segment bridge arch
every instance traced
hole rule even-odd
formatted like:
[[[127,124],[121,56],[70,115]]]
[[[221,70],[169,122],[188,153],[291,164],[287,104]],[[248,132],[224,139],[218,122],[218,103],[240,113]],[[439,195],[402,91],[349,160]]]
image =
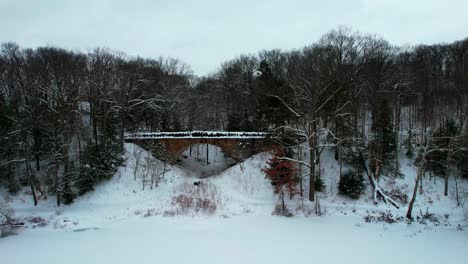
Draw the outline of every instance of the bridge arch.
[[[201,144],[206,144],[215,146],[219,148],[223,151],[224,154],[233,159],[236,160],[236,153],[235,149],[238,145],[232,142],[217,140],[193,140],[187,141],[189,140],[182,142],[181,141],[180,147],[178,147],[172,151],[168,150],[170,151],[173,158],[178,159],[182,154],[184,152],[192,146],[194,145]]]

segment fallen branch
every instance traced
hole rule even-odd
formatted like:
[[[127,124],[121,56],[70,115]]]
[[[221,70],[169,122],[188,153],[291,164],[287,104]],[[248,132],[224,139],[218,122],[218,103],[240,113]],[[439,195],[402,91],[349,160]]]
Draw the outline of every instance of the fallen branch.
[[[4,211],[0,210],[0,220],[3,219],[4,219],[3,223],[0,223],[0,227],[8,226],[11,227],[28,227],[26,226],[25,226],[24,222],[16,222],[18,223],[13,222],[14,220],[11,216],[11,211],[7,210],[8,211]]]
[[[7,222],[3,224],[0,224],[0,226],[4,226],[17,227],[26,227],[27,229],[27,226],[25,226],[24,222],[15,223],[9,222]]]
[[[389,203],[396,207],[398,209],[400,208],[399,204],[394,200],[387,195],[385,193],[380,187],[377,182],[375,178],[373,173],[370,173],[365,162],[364,158],[360,154],[361,158],[362,164],[374,189],[374,195],[373,193],[374,203],[376,204],[378,203],[378,199],[376,198],[380,197],[386,204]]]
[[[378,184],[373,174],[368,174],[369,177],[374,188],[374,203],[377,204],[377,196],[380,196],[384,202],[385,203],[389,202],[397,208],[399,209],[399,206],[397,202],[385,194]]]
[[[285,160],[301,164],[309,168],[310,168],[310,164],[307,163],[301,160],[294,159],[286,157],[278,157],[278,159],[283,160]]]

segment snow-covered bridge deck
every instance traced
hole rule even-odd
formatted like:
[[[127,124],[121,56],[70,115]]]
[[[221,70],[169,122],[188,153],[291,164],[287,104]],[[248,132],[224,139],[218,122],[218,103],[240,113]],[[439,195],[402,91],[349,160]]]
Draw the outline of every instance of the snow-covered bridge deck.
[[[214,131],[184,131],[180,132],[147,132],[129,133],[125,134],[125,141],[136,144],[150,151],[159,159],[175,162],[181,154],[184,151],[192,145],[197,144],[209,144],[217,146],[221,148],[223,152],[235,160],[241,161],[247,157],[259,152],[263,150],[266,145],[271,145],[270,141],[267,137],[268,133],[260,132],[236,132]]]
[[[201,138],[210,139],[262,139],[267,137],[268,133],[262,132],[237,132],[215,131],[183,131],[181,132],[149,132],[125,133],[125,139],[178,139],[176,138],[185,139],[203,139]]]

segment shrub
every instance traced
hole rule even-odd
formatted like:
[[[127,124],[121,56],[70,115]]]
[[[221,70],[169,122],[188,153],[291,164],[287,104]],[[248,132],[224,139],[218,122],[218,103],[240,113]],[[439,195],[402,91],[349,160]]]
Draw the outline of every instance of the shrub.
[[[289,209],[281,204],[276,204],[276,205],[272,214],[275,215],[288,217],[292,217],[293,215],[289,210]]]
[[[402,222],[404,219],[403,217],[399,216],[394,216],[391,211],[387,210],[388,211],[383,211],[378,213],[377,215],[373,215],[369,214],[364,217],[365,222],[369,223],[372,222],[383,222],[391,224],[394,223]]]
[[[422,210],[420,210],[420,216],[417,216],[416,219],[418,222],[418,223],[426,225],[426,224],[431,223],[437,226],[438,226],[442,223],[438,220],[440,219],[434,213],[430,213],[427,208],[425,213],[423,214]]]
[[[13,221],[13,212],[9,207],[5,200],[0,196],[0,238],[8,235],[11,234],[11,224]]]
[[[64,185],[63,191],[61,194],[61,198],[64,204],[67,205],[72,204],[76,196],[71,187],[69,182],[65,182]]]
[[[408,200],[408,196],[406,193],[408,186],[409,185],[405,184],[401,186],[394,186],[389,190],[388,194],[392,199],[400,202],[403,204],[407,204]]]
[[[35,216],[31,216],[26,219],[26,220],[29,224],[27,225],[33,227],[31,228],[43,227],[47,226],[49,223],[49,221],[41,217]]]
[[[347,195],[353,199],[358,199],[363,192],[365,187],[364,182],[364,180],[362,174],[359,174],[353,171],[347,172],[349,173],[344,174],[342,178],[341,177],[338,187],[340,195],[341,194]]]
[[[325,185],[323,179],[322,181],[321,177],[316,177],[315,180],[315,189],[317,192],[321,192],[325,189]]]
[[[199,197],[195,197],[183,194],[179,194],[178,196],[172,198],[172,204],[173,206],[177,207],[179,214],[187,214],[191,212],[197,213],[201,213],[210,215],[216,212],[217,207],[216,202],[208,198]]]
[[[165,211],[164,214],[166,216],[200,214],[213,215],[222,204],[221,197],[216,187],[216,186],[208,183],[202,182],[197,186],[190,182],[185,182],[175,187],[175,194],[172,198],[171,206],[172,205],[171,210]]]

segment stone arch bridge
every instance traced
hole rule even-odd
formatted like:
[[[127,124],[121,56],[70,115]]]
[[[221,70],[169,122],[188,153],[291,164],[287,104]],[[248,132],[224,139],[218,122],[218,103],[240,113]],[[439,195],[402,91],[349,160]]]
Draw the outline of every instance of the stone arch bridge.
[[[149,132],[125,133],[125,142],[136,144],[152,153],[158,159],[167,161],[171,163],[175,163],[183,152],[191,146],[195,144],[209,144],[214,145],[222,149],[225,154],[237,162],[241,161],[253,155],[265,150],[274,145],[273,141],[269,139],[267,133],[259,132],[228,132],[206,131],[191,131],[187,132]]]

